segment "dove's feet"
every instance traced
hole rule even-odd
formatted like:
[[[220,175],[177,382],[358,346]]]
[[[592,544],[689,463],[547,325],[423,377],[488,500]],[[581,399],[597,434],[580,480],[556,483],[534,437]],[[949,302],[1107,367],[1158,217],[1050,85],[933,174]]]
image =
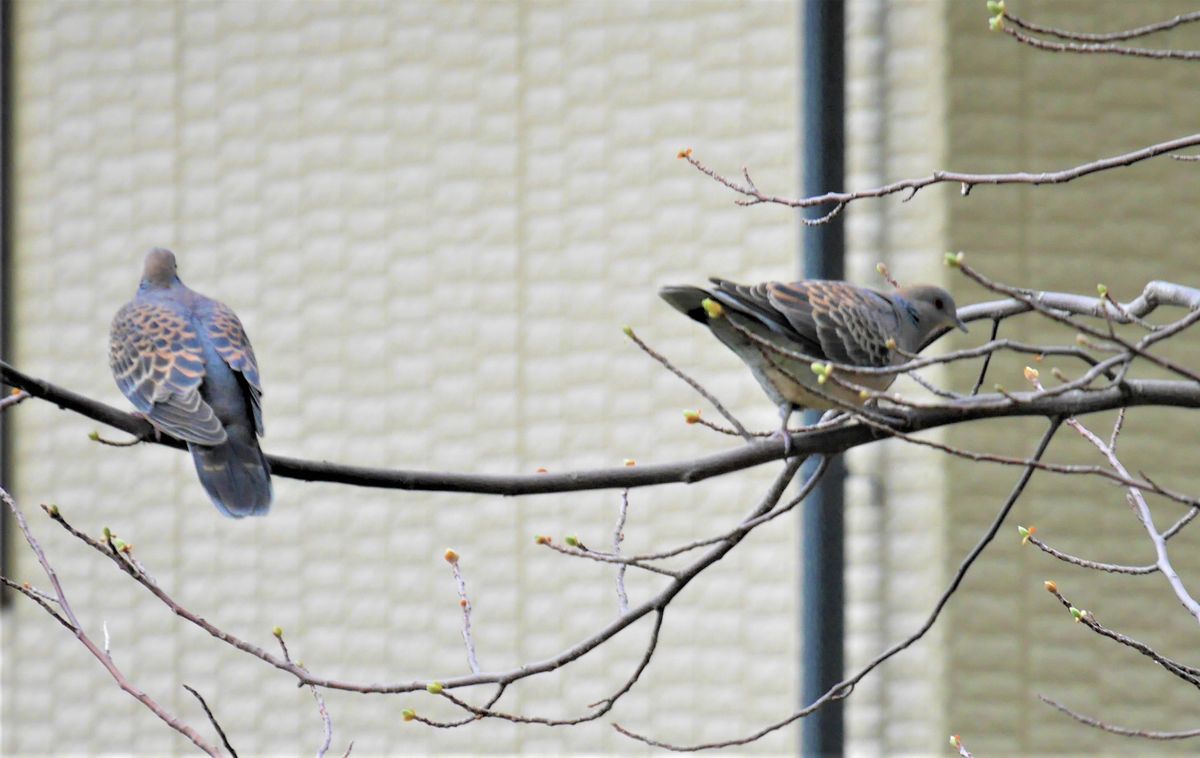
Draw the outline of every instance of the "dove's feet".
[[[771,435],[772,439],[782,439],[784,446],[784,455],[785,459],[791,457],[793,448],[791,434],[788,428],[788,423],[796,407],[790,403],[782,403],[779,408],[781,421],[779,429]]]
[[[132,411],[130,414],[148,423],[151,427],[152,431],[151,435],[155,442],[161,442],[161,430],[149,419],[147,415],[139,411]],[[150,437],[143,436],[143,441],[149,441]]]

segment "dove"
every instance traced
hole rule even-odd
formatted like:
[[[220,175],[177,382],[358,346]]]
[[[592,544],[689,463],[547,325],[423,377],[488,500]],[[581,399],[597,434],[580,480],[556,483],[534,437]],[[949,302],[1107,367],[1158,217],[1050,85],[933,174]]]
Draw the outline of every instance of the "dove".
[[[887,294],[840,281],[808,280],[791,283],[769,282],[746,285],[711,277],[712,289],[689,286],[665,286],[658,294],[673,307],[702,324],[748,365],[756,380],[780,410],[785,442],[787,421],[796,408],[827,409],[840,407],[829,398],[857,407],[865,401],[858,391],[830,382],[821,383],[811,364],[831,361],[837,364],[868,367],[884,367],[908,361],[904,353],[917,353],[952,326],[967,332],[967,326],[958,318],[954,299],[943,288],[927,285],[908,286]],[[849,382],[873,390],[884,390],[895,380],[895,374],[859,374],[840,370],[837,375]],[[898,351],[888,346],[892,339]]]
[[[202,485],[213,503],[223,515],[234,518],[267,514],[272,498],[270,469],[256,438],[264,433],[261,402],[262,389],[255,356],[241,322],[229,307],[187,288],[178,277],[175,255],[167,249],[155,248],[147,254],[137,294],[115,314],[110,333],[110,367],[119,390],[156,429],[187,443]]]

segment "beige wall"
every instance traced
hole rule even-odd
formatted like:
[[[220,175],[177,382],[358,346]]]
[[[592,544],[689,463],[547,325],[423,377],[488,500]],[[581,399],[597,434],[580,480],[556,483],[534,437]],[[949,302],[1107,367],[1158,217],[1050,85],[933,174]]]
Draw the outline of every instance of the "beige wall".
[[[761,428],[775,413],[734,358],[656,298],[656,286],[718,274],[749,279],[790,275],[796,247],[793,215],[783,209],[734,207],[728,194],[674,159],[685,145],[727,170],[751,164],[762,186],[795,190],[795,10],[790,3],[580,3],[18,3],[15,361],[26,370],[125,408],[105,365],[108,319],[135,289],[143,250],[157,244],[177,250],[186,283],[235,307],[248,328],[263,368],[268,452],[367,465],[511,473],[684,458],[732,444],[681,422],[680,409],[698,405],[689,390],[627,344],[620,327],[630,323]],[[458,548],[475,605],[475,631],[483,667],[501,669],[561,651],[616,614],[611,571],[534,549],[535,532],[605,542],[616,514],[618,492],[517,499],[370,491],[278,479],[272,516],[243,524],[221,519],[205,499],[187,457],[160,447],[106,448],[87,441],[94,424],[33,401],[16,411],[16,493],[29,512],[50,501],[92,534],[107,526],[135,544],[139,557],[181,601],[228,630],[267,647],[278,624],[307,666],[330,675],[373,681],[465,673],[457,603],[441,550]],[[660,655],[613,715],[630,726],[676,741],[738,735],[793,708],[797,633],[794,524],[783,522],[717,566],[668,612]],[[35,514],[32,521],[89,631],[110,628],[115,662],[159,701],[208,734],[202,713],[179,684],[202,690],[243,754],[313,751],[322,731],[309,695],[285,677],[199,634]],[[157,753],[189,747],[114,686],[97,664],[36,608],[19,601],[3,618],[4,753],[111,750]],[[338,752],[353,738],[356,754],[427,751],[633,751],[604,721],[568,731],[485,723],[446,733],[399,721],[402,707],[448,716],[425,695],[388,698],[328,693]],[[672,545],[734,523],[773,472],[763,470],[694,487],[663,487],[633,493],[627,536],[631,550]],[[514,688],[503,706],[541,715],[573,715],[628,676],[648,630],[637,627],[565,672]],[[791,752],[796,733],[786,729],[754,749]],[[630,577],[632,599],[648,597],[656,582]],[[27,553],[17,550],[17,577],[38,578]]]
[[[504,472],[674,460],[729,445],[681,422],[678,410],[699,405],[687,389],[626,344],[619,327],[631,324],[760,428],[775,414],[738,362],[655,297],[657,285],[717,274],[754,280],[792,275],[796,220],[783,208],[747,208],[673,158],[685,145],[719,168],[753,167],[760,187],[794,192],[796,20],[791,2],[575,3],[19,3],[15,361],[26,370],[124,407],[105,366],[107,320],[133,290],[143,249],[161,243],[177,249],[187,283],[236,307],[254,339],[266,380],[267,451],[371,465]],[[33,401],[16,409],[16,493],[28,509],[53,501],[89,532],[112,526],[180,599],[227,629],[264,645],[278,623],[311,668],[350,679],[391,680],[465,672],[453,586],[440,554],[450,544],[463,553],[483,667],[496,670],[555,653],[614,616],[611,571],[535,550],[534,533],[609,539],[618,492],[518,499],[380,492],[278,480],[275,512],[254,524],[223,521],[206,501],[186,457],[162,448],[104,449],[86,440],[94,424]],[[1186,656],[1193,631],[1159,579],[1092,576],[1019,546],[1014,524],[1033,524],[1053,544],[1101,560],[1145,562],[1151,553],[1111,487],[1040,477],[927,639],[859,684],[847,710],[851,754],[938,754],[955,731],[979,754],[1177,750],[1105,737],[1048,711],[1033,698],[1040,691],[1112,721],[1163,729],[1191,727],[1192,691],[1069,622],[1040,585],[1048,577],[1110,625]],[[1059,168],[1195,130],[1194,69],[1187,64],[1053,56],[987,32],[982,2],[857,0],[848,4],[848,186],[864,187],[945,167],[977,171]],[[902,280],[947,280],[962,303],[990,297],[940,267],[942,251],[962,248],[981,269],[1018,284],[1089,290],[1100,280],[1124,298],[1155,277],[1196,284],[1196,170],[1163,160],[1055,188],[928,188],[912,200],[856,203],[847,213],[849,279],[874,285],[880,259]],[[671,740],[740,736],[792,709],[797,675],[795,525],[789,521],[757,536],[683,595],[668,615],[659,655],[614,718]],[[1017,476],[888,443],[853,452],[848,500],[848,662],[860,663],[914,630]],[[137,683],[202,730],[205,720],[179,683],[201,688],[244,753],[311,751],[321,732],[307,692],[177,621],[103,562],[33,519],[90,631],[108,622],[116,660]],[[147,753],[186,749],[35,608],[19,603],[3,615],[3,748],[6,753],[119,749]],[[634,751],[603,722],[565,731],[486,723],[446,733],[398,722],[402,707],[442,716],[426,698],[329,694],[338,748],[353,737],[357,751]],[[634,492],[628,534],[631,550],[672,545],[734,522],[772,473],[766,470],[698,485]],[[522,712],[565,716],[606,693],[629,673],[647,630],[633,630],[555,676],[517,687],[503,702]],[[1195,436],[1173,415],[1140,411],[1124,435],[1130,466],[1159,466]],[[1020,13],[1077,28],[1106,29],[1148,20],[1143,3],[1023,2]],[[1017,456],[1033,447],[1035,423],[955,428],[945,441]],[[1066,433],[1051,451],[1059,460],[1094,460]],[[796,733],[788,728],[753,749],[793,753]],[[1186,534],[1173,556],[1184,575],[1200,571]],[[996,361],[992,379],[1017,387],[1021,362]],[[1014,321],[1010,336],[1071,339]],[[1196,485],[1186,465],[1171,466],[1174,486]],[[1175,2],[1154,4],[1156,17],[1192,9]],[[975,377],[966,369],[943,378],[962,389]],[[656,584],[631,577],[635,601]],[[38,576],[20,550],[17,576]],[[1195,31],[1167,41],[1200,48]]]
[[[978,732],[971,745],[982,754],[1042,750],[1096,753],[1194,751],[1195,745],[1124,740],[1081,727],[1040,705],[1035,693],[1043,693],[1096,717],[1140,728],[1166,730],[1195,728],[1195,690],[1151,665],[1139,655],[1101,639],[1072,623],[1041,584],[1054,578],[1066,596],[1111,627],[1188,660],[1197,630],[1160,576],[1110,576],[1065,565],[1021,545],[1011,524],[962,589],[968,594],[951,607],[949,644],[946,653],[948,702],[946,730]],[[953,114],[948,145],[956,166],[980,171],[1063,168],[1195,132],[1200,106],[1192,96],[1197,74],[1194,64],[1056,55],[1023,48],[988,30],[972,8],[950,3],[949,27],[953,30],[947,97]],[[1060,187],[977,188],[968,199],[950,198],[947,249],[965,249],[978,267],[1023,285],[1091,292],[1100,281],[1122,299],[1136,295],[1148,280],[1163,278],[1194,286],[1200,281],[1200,260],[1194,250],[1200,227],[1194,204],[1200,193],[1200,175],[1189,165],[1161,159]],[[1096,481],[1062,480],[1035,475],[1031,490],[1012,515],[1015,523],[1038,525],[1038,534],[1055,547],[1096,560],[1140,564],[1153,561],[1154,551],[1119,490]],[[1185,491],[1196,492],[1200,477],[1185,450],[1195,443],[1194,418],[1174,411],[1132,412],[1120,446],[1128,469],[1155,472]],[[943,536],[948,546],[946,569],[967,549],[1017,475],[1012,469],[969,474],[970,467],[955,461],[947,469],[947,503],[957,514]],[[1090,30],[1121,29],[1196,9],[1193,2],[1140,4],[1114,1],[1021,3],[1020,12],[1051,24]],[[975,425],[954,430],[949,440],[969,447],[1028,454],[1042,429],[1037,423],[1011,423],[989,431]],[[1173,564],[1193,588],[1200,579],[1199,535],[1185,533],[1170,545]],[[1049,450],[1052,459],[1099,463],[1097,454],[1068,429]],[[1030,321],[1012,324],[1001,336],[1071,342],[1074,335]],[[1013,360],[993,365],[992,380],[1019,387],[1022,362]],[[1195,49],[1200,46],[1200,29],[1167,34],[1158,44]],[[1161,529],[1183,513],[1171,503],[1151,502]],[[1175,354],[1193,365],[1200,356],[1195,340],[1180,340]],[[1111,430],[1112,414],[1087,419],[1099,432]],[[1043,371],[1055,365],[1078,376],[1078,365],[1046,359]],[[963,285],[960,298],[984,298],[978,287]]]
[[[1050,544],[1095,560],[1142,564],[1154,558],[1152,549],[1117,489],[1096,482],[1038,476],[930,635],[857,688],[847,716],[851,753],[926,754],[942,749],[947,735],[960,732],[975,755],[1155,753],[1190,749],[1186,743],[1149,743],[1110,736],[1076,724],[1036,701],[1040,692],[1113,723],[1162,730],[1195,728],[1194,690],[1072,622],[1041,584],[1052,577],[1069,597],[1111,626],[1186,659],[1196,630],[1161,578],[1101,575],[1067,566],[1019,543],[1016,524],[1035,525]],[[1196,131],[1195,64],[1057,55],[1031,50],[988,30],[983,3],[929,2],[861,2],[849,4],[848,105],[850,187],[865,187],[942,168],[976,172],[1060,169]],[[849,275],[869,281],[875,261],[885,260],[901,280],[944,278],[962,304],[994,296],[937,267],[945,250],[964,250],[975,267],[1014,284],[1089,292],[1102,281],[1120,298],[1133,297],[1149,279],[1166,278],[1194,286],[1200,271],[1194,248],[1200,228],[1193,206],[1200,180],[1185,164],[1161,160],[1055,187],[976,187],[966,200],[952,187],[926,189],[905,205],[894,199],[856,205],[848,212]],[[923,454],[890,443],[854,452],[848,514],[848,660],[861,664],[914,630],[1002,503],[1019,472]],[[1181,450],[1194,443],[1194,427],[1176,412],[1137,411],[1123,432],[1122,453],[1129,468],[1164,472],[1178,487],[1195,492],[1198,475]],[[1042,22],[1082,30],[1120,29],[1195,9],[1191,3],[1066,2],[1009,2],[1013,11]],[[1039,423],[1016,421],[958,427],[936,436],[951,444],[1009,455],[1028,455],[1043,428]],[[1008,321],[1000,336],[1070,344],[1074,337],[1031,319]],[[1054,460],[1097,463],[1096,455],[1067,430],[1050,449]],[[1194,534],[1173,541],[1173,561],[1185,578],[1200,575]],[[989,381],[1019,388],[1024,359],[994,360]],[[1200,48],[1200,32],[1191,29],[1166,36],[1160,45]],[[969,390],[978,366],[962,366],[946,379],[952,389]],[[1181,515],[1171,504],[1154,503],[1160,528]],[[942,347],[983,340],[982,325]],[[1114,419],[1109,413],[1087,421],[1106,433]],[[1077,375],[1076,365],[1046,359],[1043,372],[1055,365]],[[1179,345],[1180,358],[1196,360],[1196,346]]]

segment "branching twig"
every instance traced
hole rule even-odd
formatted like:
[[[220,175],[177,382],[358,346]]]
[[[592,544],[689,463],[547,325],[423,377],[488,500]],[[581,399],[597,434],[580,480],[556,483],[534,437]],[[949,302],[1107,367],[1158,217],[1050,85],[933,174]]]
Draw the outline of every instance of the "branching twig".
[[[323,758],[331,745],[333,732],[332,720],[328,712],[324,698],[315,686],[308,684],[310,691],[318,708],[318,712],[322,720],[323,730],[323,740],[317,751],[317,758]],[[273,632],[279,644],[285,661],[290,665],[296,666],[299,670],[308,671],[303,665],[292,661],[289,650],[283,636],[282,628],[276,627]]]
[[[1165,670],[1195,687],[1200,688],[1200,670],[1174,660],[1162,655],[1148,645],[1104,626],[1097,621],[1093,613],[1076,608],[1063,596],[1054,582],[1047,582],[1046,587],[1072,615],[1075,620],[1094,632],[1132,649],[1149,658]]]
[[[1103,159],[1056,171],[980,174],[949,171],[936,171],[927,177],[902,180],[871,189],[848,192],[831,192],[798,199],[766,194],[753,185],[739,183],[724,176],[702,163],[687,149],[679,155],[697,169],[745,198],[740,204],[772,203],[795,208],[804,208],[834,204],[836,212],[847,203],[867,198],[878,198],[904,192],[910,193],[909,198],[922,188],[941,183],[955,183],[961,185],[965,197],[975,185],[1022,184],[1032,185],[1061,184],[1095,173],[1130,165],[1200,144],[1200,134],[1193,134]],[[820,224],[829,218],[823,218],[814,220]]]
[[[1102,42],[1051,41],[1042,39],[1022,32],[1017,27],[1029,28],[1028,22],[1015,23],[1017,19],[1006,13],[1002,15],[1005,21],[1013,21],[1013,24],[1004,23],[998,27],[1022,44],[1045,51],[1085,54],[1107,54],[1165,60],[1178,60],[1191,61],[1200,60],[1200,52],[1184,50],[1131,47]],[[1069,36],[1065,33],[1059,36],[1069,40],[1079,36]],[[1121,40],[1129,37],[1116,37]]]
[[[187,738],[200,749],[209,755],[216,756],[219,752],[192,728],[170,713],[152,698],[132,684],[116,666],[110,657],[87,635],[66,598],[65,594],[56,574],[39,543],[30,530],[20,507],[7,491],[0,487],[0,498],[13,514],[19,528],[51,584],[62,616],[52,610],[48,603],[32,593],[19,588],[68,628],[83,645],[103,666],[121,689],[139,701],[167,725]],[[16,584],[5,580],[10,587]]]
[[[932,627],[978,557],[993,539],[1028,483],[1035,469],[1032,465],[1024,470],[988,529],[960,564],[951,581],[920,628],[905,639],[889,648],[862,667],[853,675],[836,684],[813,702],[789,716],[745,737],[723,741],[684,746],[661,742],[626,729],[617,723],[613,724],[614,729],[628,737],[650,745],[674,751],[687,752],[744,745],[751,743],[810,714],[833,700],[846,697],[858,682],[884,662],[919,641]],[[1031,457],[1035,461],[1041,458],[1061,423],[1061,418],[1053,418]]]
[[[1126,30],[1104,33],[1088,33],[1071,31],[1035,23],[1006,12],[1004,16],[1006,20],[1028,31],[1057,37],[1065,40],[1085,42],[1116,42],[1141,37],[1169,30],[1181,25],[1200,21],[1200,12],[1196,12],[1178,15],[1170,19]]]

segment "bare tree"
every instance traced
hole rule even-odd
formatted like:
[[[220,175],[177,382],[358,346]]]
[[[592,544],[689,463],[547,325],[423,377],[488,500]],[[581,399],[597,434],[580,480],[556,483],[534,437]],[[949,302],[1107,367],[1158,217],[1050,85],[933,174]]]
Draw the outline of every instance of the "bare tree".
[[[892,438],[983,464],[1015,468],[1013,486],[920,625],[810,703],[749,734],[697,745],[671,744],[614,722],[621,735],[656,747],[684,751],[746,745],[850,694],[871,672],[921,639],[932,628],[982,553],[997,536],[1034,474],[1102,479],[1119,485],[1156,556],[1154,563],[1138,566],[1110,564],[1060,551],[1036,537],[1033,528],[1018,527],[1022,539],[1055,559],[1100,572],[1162,577],[1181,605],[1200,624],[1200,604],[1172,565],[1168,545],[1200,512],[1200,497],[1163,486],[1150,473],[1129,471],[1118,454],[1120,434],[1127,417],[1141,407],[1200,408],[1200,368],[1165,356],[1161,348],[1200,321],[1200,290],[1165,281],[1148,282],[1138,297],[1120,303],[1101,285],[1096,295],[1045,291],[1004,282],[971,266],[962,252],[946,255],[945,264],[998,297],[960,310],[963,321],[990,322],[990,338],[980,345],[931,357],[904,354],[899,365],[876,369],[811,362],[824,380],[858,392],[869,401],[861,408],[826,397],[843,412],[816,425],[792,431],[789,442],[749,430],[703,386],[626,328],[636,346],[695,389],[726,421],[719,424],[692,411],[686,420],[743,441],[721,453],[672,463],[517,476],[376,469],[268,456],[275,475],[364,487],[506,495],[609,489],[621,491],[610,543],[600,550],[575,537],[536,536],[536,543],[567,558],[610,564],[614,575],[614,619],[556,655],[506,670],[486,669],[474,644],[468,563],[453,549],[445,552],[461,611],[466,670],[426,679],[378,683],[334,679],[294,661],[281,628],[274,629],[278,653],[231,634],[179,603],[136,556],[132,546],[107,529],[100,538],[79,531],[58,507],[42,506],[51,522],[106,559],[184,621],[311,690],[324,732],[316,753],[324,756],[333,743],[333,723],[321,693],[325,690],[390,694],[423,691],[460,709],[461,718],[443,722],[406,709],[404,719],[443,729],[464,727],[484,718],[544,726],[570,726],[602,718],[633,688],[654,657],[669,608],[681,591],[741,544],[746,536],[798,508],[823,476],[831,458],[849,449]],[[692,483],[765,465],[779,468],[772,483],[740,518],[701,539],[637,555],[621,550],[635,489],[669,482]],[[813,224],[826,223],[850,203],[906,192],[906,200],[931,184],[957,182],[965,198],[976,185],[1059,184],[1162,156],[1194,160],[1175,151],[1200,145],[1199,133],[1055,171],[978,174],[947,171],[858,191],[789,199],[760,191],[744,168],[739,179],[728,179],[684,149],[678,156],[738,195],[740,205],[767,203],[827,209]],[[505,692],[525,680],[564,668],[636,624],[644,638],[641,656],[628,662],[628,675],[615,690],[566,719],[516,712],[498,705]],[[3,576],[0,581],[38,605],[63,626],[101,663],[118,685],[207,754],[222,750],[137,688],[114,664],[107,637],[99,644],[73,611],[65,590],[20,507],[6,492],[0,492],[49,582],[49,591]],[[1108,54],[1193,61],[1197,52],[1130,47],[1122,43],[1200,20],[1200,12],[1121,32],[1084,34],[1039,25],[1009,13],[1002,2],[990,2],[992,28],[1037,49],[1070,54]],[[109,445],[156,444],[183,449],[181,441],[155,434],[147,421],[0,363],[0,376],[14,393],[0,402],[0,413],[32,396],[132,435],[128,443],[92,438]],[[1023,457],[973,451],[930,440],[920,432],[973,421],[985,423],[1016,416],[1042,417],[1046,428]],[[1200,688],[1200,671],[1102,624],[1094,612],[1075,606],[1053,581],[1045,588],[1083,628],[1137,652],[1170,674]],[[1003,324],[1013,319],[1038,319],[1067,327],[1077,335],[1072,344],[1030,343],[999,336]],[[1057,383],[1048,387],[1042,369],[1026,368],[1023,377],[996,377],[1016,391],[997,384],[985,391],[994,354],[1029,355],[1031,364],[1051,355],[1066,367],[1049,369]],[[1048,705],[1086,725],[1127,737],[1167,740],[1200,737],[1200,729],[1165,733],[1113,725],[1042,695]],[[1095,464],[1063,464],[1044,460],[1047,448],[1064,427],[1088,442],[1099,453]],[[870,390],[844,378],[851,372],[904,375],[926,391],[922,394]],[[923,368],[955,364],[976,366],[970,389],[941,388],[916,373]],[[662,582],[650,597],[631,597],[624,583],[628,571],[646,572]],[[197,690],[182,684],[200,701],[226,753],[236,754],[215,713]],[[1119,410],[1114,427],[1102,435],[1080,420],[1092,413]],[[1174,508],[1171,526],[1157,527],[1151,503],[1160,510]],[[809,458],[815,461],[796,495],[786,495]],[[962,755],[970,755],[962,738],[954,734],[949,743]],[[746,331],[744,335],[770,350],[781,350]],[[1157,378],[1143,377],[1143,367],[1153,367]]]

